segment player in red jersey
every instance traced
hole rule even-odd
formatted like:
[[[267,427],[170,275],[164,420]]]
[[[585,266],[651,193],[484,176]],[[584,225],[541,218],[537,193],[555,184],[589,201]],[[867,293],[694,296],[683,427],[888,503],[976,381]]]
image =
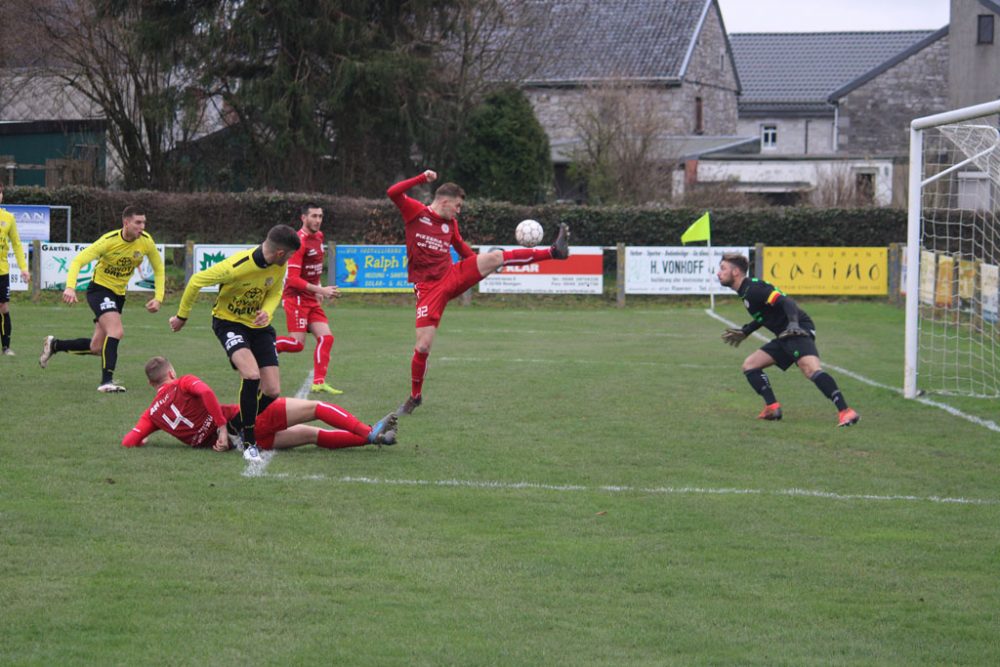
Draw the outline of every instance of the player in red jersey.
[[[297,232],[301,242],[300,247],[288,262],[282,299],[289,335],[276,338],[276,348],[278,352],[293,353],[303,351],[307,331],[316,337],[314,358],[312,391],[339,394],[344,393],[326,383],[326,378],[334,337],[329,327],[327,317],[321,305],[323,300],[339,297],[339,289],[334,285],[321,286],[321,279],[324,268],[324,237],[320,228],[323,222],[324,209],[313,203],[307,203],[300,210],[301,229]]]
[[[430,349],[447,303],[504,265],[520,265],[553,259],[566,259],[569,255],[569,231],[566,223],[561,223],[553,245],[546,248],[520,248],[506,251],[495,250],[477,255],[461,237],[456,217],[461,211],[465,196],[464,190],[455,183],[446,183],[437,188],[431,205],[426,205],[404,194],[413,186],[436,181],[438,174],[427,169],[422,174],[395,184],[388,189],[387,194],[400,210],[405,223],[409,281],[413,283],[416,296],[416,342],[411,364],[411,394],[397,410],[397,415],[410,414],[422,403],[422,388]],[[453,246],[462,259],[452,265],[450,251]]]
[[[122,447],[144,446],[150,433],[162,430],[192,447],[211,447],[216,451],[227,451],[237,440],[234,434],[239,432],[239,406],[220,404],[213,390],[203,381],[192,375],[178,376],[169,361],[163,357],[153,357],[147,362],[145,370],[150,383],[156,390],[156,397],[130,432],[122,438]],[[329,449],[362,446],[368,444],[393,445],[396,441],[396,415],[391,413],[371,427],[340,406],[294,398],[278,398],[257,416],[256,429],[257,445],[262,449],[280,449],[312,444]],[[317,418],[338,430],[321,429],[303,424]]]

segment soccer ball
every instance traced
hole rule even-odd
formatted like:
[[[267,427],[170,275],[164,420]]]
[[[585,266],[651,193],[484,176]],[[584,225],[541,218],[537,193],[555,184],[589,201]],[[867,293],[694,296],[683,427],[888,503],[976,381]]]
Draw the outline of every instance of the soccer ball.
[[[520,222],[517,226],[515,232],[516,239],[519,244],[526,247],[533,247],[539,244],[543,237],[544,231],[540,223],[531,219],[527,219]]]

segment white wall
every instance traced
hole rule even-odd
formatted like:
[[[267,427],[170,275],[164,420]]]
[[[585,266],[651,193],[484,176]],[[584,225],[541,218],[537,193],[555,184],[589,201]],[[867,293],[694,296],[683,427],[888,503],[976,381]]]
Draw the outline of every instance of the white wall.
[[[762,126],[774,124],[777,128],[777,145],[775,149],[762,149],[762,153],[777,155],[828,155],[834,152],[833,141],[833,118],[792,119],[788,118],[740,118],[738,122],[738,135],[762,137]]]

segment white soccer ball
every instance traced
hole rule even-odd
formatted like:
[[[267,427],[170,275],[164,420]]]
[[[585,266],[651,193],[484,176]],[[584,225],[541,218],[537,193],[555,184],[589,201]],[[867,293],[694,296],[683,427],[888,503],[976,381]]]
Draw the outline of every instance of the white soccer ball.
[[[542,240],[544,232],[541,224],[535,220],[527,219],[520,222],[517,226],[515,232],[515,238],[520,245],[527,247],[533,247],[539,244]]]

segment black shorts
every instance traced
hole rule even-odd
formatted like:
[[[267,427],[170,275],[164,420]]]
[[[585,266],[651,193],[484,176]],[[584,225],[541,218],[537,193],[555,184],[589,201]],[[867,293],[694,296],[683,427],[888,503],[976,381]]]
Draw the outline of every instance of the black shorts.
[[[276,334],[273,327],[254,328],[235,322],[213,317],[212,327],[215,334],[231,359],[234,352],[240,349],[250,349],[259,367],[278,366],[278,358],[275,345],[276,341]]]
[[[10,299],[10,289],[9,274],[0,274],[0,303],[7,303]]]
[[[765,344],[760,349],[772,357],[779,368],[783,371],[795,364],[803,356],[820,356],[813,336],[797,336],[784,339],[775,339]]]
[[[95,313],[94,322],[96,323],[102,315],[111,312],[118,312],[120,315],[123,311],[126,296],[117,294],[108,288],[91,281],[86,293],[86,297],[91,310]]]

